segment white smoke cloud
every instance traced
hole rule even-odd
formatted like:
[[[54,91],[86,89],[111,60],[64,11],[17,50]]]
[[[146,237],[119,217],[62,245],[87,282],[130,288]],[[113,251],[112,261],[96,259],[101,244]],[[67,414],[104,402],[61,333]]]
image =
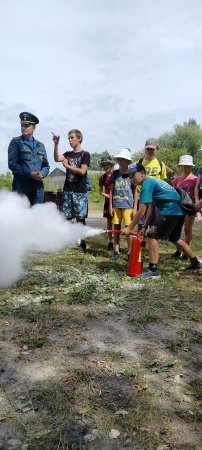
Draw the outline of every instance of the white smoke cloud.
[[[9,286],[19,278],[22,270],[22,265],[23,259],[28,252],[46,252],[59,251],[64,249],[75,242],[79,239],[83,239],[100,234],[103,230],[96,229],[78,224],[72,224],[66,221],[63,215],[57,209],[55,204],[50,202],[44,204],[36,205],[31,208],[27,198],[3,189],[0,192],[0,245],[1,251],[0,274],[0,287],[5,287]]]

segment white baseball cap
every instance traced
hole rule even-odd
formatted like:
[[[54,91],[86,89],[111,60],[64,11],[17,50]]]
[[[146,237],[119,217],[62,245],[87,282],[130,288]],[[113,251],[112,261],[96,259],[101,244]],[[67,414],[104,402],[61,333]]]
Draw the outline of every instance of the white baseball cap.
[[[178,166],[183,165],[191,166],[195,167],[195,165],[193,163],[193,159],[191,155],[182,155],[179,160]]]
[[[115,159],[121,158],[125,159],[129,161],[132,161],[132,157],[130,149],[126,148],[121,148],[123,149],[118,150],[118,152],[115,156]]]

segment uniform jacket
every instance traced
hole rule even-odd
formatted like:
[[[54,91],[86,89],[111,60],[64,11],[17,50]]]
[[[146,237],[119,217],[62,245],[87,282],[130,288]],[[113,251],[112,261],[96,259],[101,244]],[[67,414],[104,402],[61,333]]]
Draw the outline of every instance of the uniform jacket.
[[[15,178],[16,178],[20,181],[22,178],[22,181],[28,179],[30,176],[31,172],[35,172],[39,171],[45,178],[49,172],[49,165],[46,152],[44,145],[40,142],[34,139],[34,146],[33,151],[29,146],[23,136],[19,136],[12,139],[9,146],[8,151],[8,167],[12,172]]]

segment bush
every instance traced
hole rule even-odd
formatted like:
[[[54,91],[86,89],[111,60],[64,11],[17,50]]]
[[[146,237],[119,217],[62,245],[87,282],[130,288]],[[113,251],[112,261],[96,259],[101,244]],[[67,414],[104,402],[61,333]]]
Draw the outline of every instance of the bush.
[[[12,176],[10,172],[5,173],[7,174],[1,174],[0,177],[0,189],[5,188],[7,188],[10,192],[12,189]]]
[[[92,202],[99,203],[103,203],[103,198],[99,193],[99,184],[98,186],[99,179],[101,175],[101,172],[91,172],[93,173],[89,173],[91,180],[91,190],[89,193],[89,200]]]

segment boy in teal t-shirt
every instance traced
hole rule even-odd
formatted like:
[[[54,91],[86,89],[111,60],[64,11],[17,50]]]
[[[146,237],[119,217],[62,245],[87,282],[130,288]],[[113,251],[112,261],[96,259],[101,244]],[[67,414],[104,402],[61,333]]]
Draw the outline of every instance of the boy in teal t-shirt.
[[[141,193],[139,203],[139,209],[129,226],[122,231],[122,234],[128,235],[138,223],[145,213],[148,207],[146,222],[143,227],[144,231],[149,223],[153,212],[153,205],[158,207],[160,211],[160,215],[155,222],[149,229],[147,234],[149,250],[149,268],[138,277],[143,278],[155,278],[160,277],[157,266],[159,258],[159,247],[158,240],[161,239],[170,241],[190,259],[191,263],[186,269],[191,270],[198,270],[202,269],[202,265],[198,259],[193,255],[192,251],[186,242],[180,238],[185,215],[180,205],[180,197],[177,191],[165,181],[152,178],[146,178],[146,172],[144,166],[139,163],[135,164],[134,163],[129,166],[128,173],[132,183],[136,186],[141,185]]]

